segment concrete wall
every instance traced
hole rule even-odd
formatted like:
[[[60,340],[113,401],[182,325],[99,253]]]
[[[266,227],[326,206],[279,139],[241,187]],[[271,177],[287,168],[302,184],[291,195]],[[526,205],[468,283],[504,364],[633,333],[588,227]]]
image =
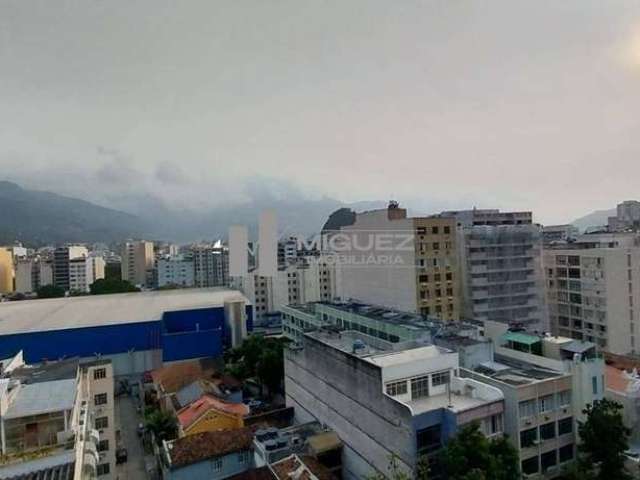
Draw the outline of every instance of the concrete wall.
[[[380,369],[356,357],[332,348],[312,338],[305,337],[302,350],[285,350],[285,384],[287,405],[296,408],[296,420],[302,422],[316,420],[332,428],[344,442],[343,463],[344,479],[361,479],[376,471],[386,472],[391,455],[397,455],[401,468],[410,469],[416,464],[415,438],[411,415],[408,408],[384,394]]]

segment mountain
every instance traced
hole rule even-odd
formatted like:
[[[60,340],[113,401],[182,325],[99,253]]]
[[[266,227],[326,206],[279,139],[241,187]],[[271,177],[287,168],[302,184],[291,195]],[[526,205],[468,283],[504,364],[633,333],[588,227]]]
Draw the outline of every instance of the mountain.
[[[602,226],[608,224],[608,217],[616,215],[616,208],[606,210],[598,210],[590,213],[571,222],[574,226],[578,228],[582,233],[586,228],[596,226]]]
[[[244,203],[194,210],[172,209],[154,197],[140,198],[136,207],[137,215],[97,205],[87,201],[44,191],[26,189],[12,182],[0,181],[0,203],[3,212],[0,218],[0,244],[12,243],[16,241],[35,246],[47,244],[69,242],[116,242],[133,237],[181,242],[226,238],[229,226],[236,224],[245,225],[249,228],[250,236],[255,238],[260,212],[268,207],[277,211],[279,231],[282,235],[297,234],[307,235],[318,233],[332,212],[340,208],[352,209],[358,211],[384,207],[387,203],[376,201],[347,204],[328,197],[310,199],[298,194],[257,196]]]
[[[141,236],[146,230],[144,223],[138,217],[119,211],[99,206],[83,200],[63,196],[49,192],[25,189],[12,182],[0,181],[0,202],[2,213],[0,217],[0,244],[20,241],[28,245],[38,245],[67,242],[109,242],[121,240],[133,236]]]

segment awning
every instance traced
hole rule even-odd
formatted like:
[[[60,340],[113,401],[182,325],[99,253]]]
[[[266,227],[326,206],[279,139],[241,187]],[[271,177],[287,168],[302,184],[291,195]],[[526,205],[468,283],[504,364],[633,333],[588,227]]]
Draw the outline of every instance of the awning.
[[[501,339],[506,342],[511,342],[529,345],[529,346],[541,341],[539,337],[519,332],[513,332],[509,331],[504,334]]]

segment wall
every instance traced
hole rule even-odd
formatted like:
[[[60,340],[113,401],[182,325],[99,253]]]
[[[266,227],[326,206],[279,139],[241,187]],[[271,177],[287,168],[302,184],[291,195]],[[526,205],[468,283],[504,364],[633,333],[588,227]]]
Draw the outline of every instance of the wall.
[[[207,431],[230,430],[238,429],[244,426],[242,417],[230,415],[214,410],[210,410],[188,428],[184,431],[185,435],[192,435],[198,433]]]

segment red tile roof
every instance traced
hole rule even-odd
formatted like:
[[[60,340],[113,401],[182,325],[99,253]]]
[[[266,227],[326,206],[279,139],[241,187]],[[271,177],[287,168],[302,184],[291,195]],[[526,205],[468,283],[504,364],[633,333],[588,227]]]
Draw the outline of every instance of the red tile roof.
[[[152,371],[151,376],[154,383],[162,387],[165,393],[174,393],[183,387],[199,379],[209,377],[216,371],[214,369],[204,366],[200,360],[183,362],[168,365]]]
[[[263,467],[251,469],[241,473],[228,478],[227,480],[278,480],[276,476],[272,472],[268,466],[263,466]]]
[[[614,391],[621,392],[626,392],[627,386],[630,380],[625,374],[625,371],[609,365],[605,365],[605,380],[606,388]]]
[[[243,429],[219,431],[213,432],[204,432],[176,439],[169,448],[169,453],[171,460],[171,468],[177,468],[196,463],[204,460],[250,449],[252,444],[254,434],[252,428],[243,428]]]
[[[232,415],[236,416],[243,417],[249,414],[249,407],[243,404],[225,402],[209,394],[205,394],[195,401],[182,409],[177,413],[178,421],[183,429],[187,429],[197,420],[212,409]]]

